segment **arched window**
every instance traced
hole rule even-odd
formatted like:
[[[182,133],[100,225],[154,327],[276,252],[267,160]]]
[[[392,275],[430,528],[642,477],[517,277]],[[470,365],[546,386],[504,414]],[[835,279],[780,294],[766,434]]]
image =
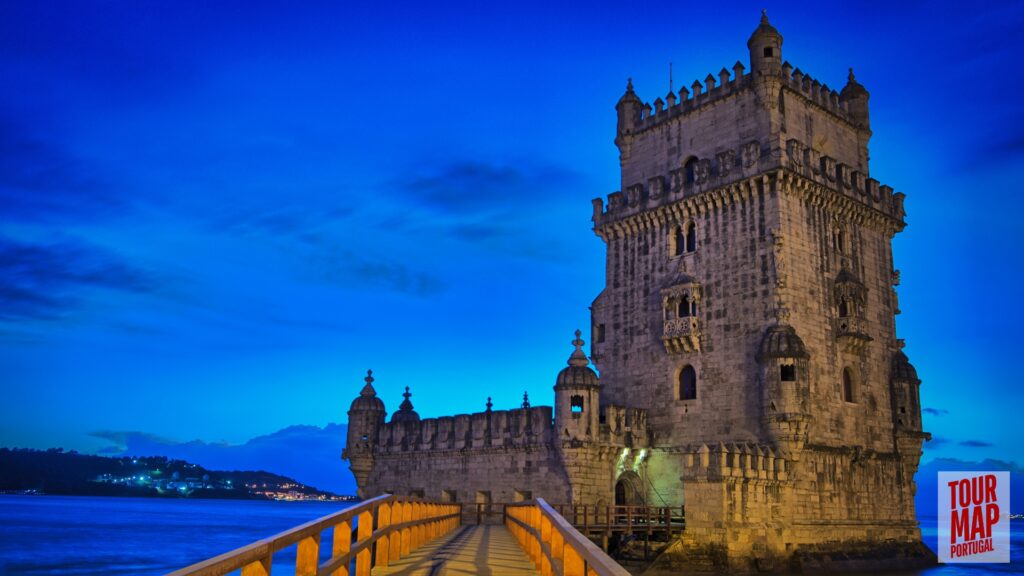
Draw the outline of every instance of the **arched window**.
[[[583,412],[584,404],[584,400],[583,396],[579,395],[573,395],[570,399],[570,408],[572,413],[579,413]]]
[[[696,399],[697,395],[697,376],[693,366],[687,365],[682,370],[679,375],[679,398],[682,400],[689,400]]]
[[[685,162],[684,167],[685,179],[685,183],[692,184],[696,179],[696,170],[697,160],[695,157],[691,157]]]
[[[839,305],[839,318],[850,318],[850,308],[848,300],[845,298],[841,298]]]
[[[689,297],[684,295],[680,301],[678,306],[677,313],[677,317],[682,318],[691,316],[691,309],[690,304]]]
[[[854,383],[851,370],[848,367],[843,369],[842,379],[844,400],[851,403],[855,401],[854,396]]]
[[[695,225],[692,221],[687,225],[686,232],[686,241],[685,248],[686,252],[694,252],[696,247],[696,234]]]
[[[671,252],[672,256],[679,256],[686,250],[686,239],[681,228],[677,226],[673,228],[673,235],[672,248]]]
[[[769,58],[773,57],[773,48],[771,47],[764,47],[763,51],[763,55],[765,58]]]

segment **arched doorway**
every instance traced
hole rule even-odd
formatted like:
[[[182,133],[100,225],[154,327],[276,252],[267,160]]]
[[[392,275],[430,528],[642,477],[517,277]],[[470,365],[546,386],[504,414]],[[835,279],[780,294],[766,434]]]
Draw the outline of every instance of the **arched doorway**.
[[[645,500],[640,478],[635,472],[629,471],[625,471],[620,476],[615,485],[614,494],[614,501],[616,506],[628,506],[643,505]]]

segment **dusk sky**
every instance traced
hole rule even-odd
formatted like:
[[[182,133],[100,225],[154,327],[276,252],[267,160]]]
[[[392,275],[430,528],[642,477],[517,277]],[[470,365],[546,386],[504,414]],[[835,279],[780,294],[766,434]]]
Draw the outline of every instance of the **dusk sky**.
[[[237,444],[290,426],[340,424],[369,367],[389,412],[397,409],[405,385],[423,417],[479,411],[491,395],[497,408],[516,407],[526,389],[535,404],[551,404],[555,377],[571,351],[572,330],[590,328],[588,306],[604,285],[604,244],[591,232],[591,200],[619,188],[614,106],[630,76],[642,100],[665,97],[671,61],[677,88],[747,58],[746,42],[765,3],[503,3],[5,2],[0,10],[0,445],[111,452],[131,437]],[[1024,156],[1023,3],[914,2],[767,4],[768,16],[784,37],[783,59],[839,90],[850,66],[871,95],[871,176],[907,194],[908,227],[894,241],[896,267],[902,271],[898,332],[920,376],[925,429],[935,434],[925,456],[1024,461],[1018,425],[1024,415],[1021,217]]]

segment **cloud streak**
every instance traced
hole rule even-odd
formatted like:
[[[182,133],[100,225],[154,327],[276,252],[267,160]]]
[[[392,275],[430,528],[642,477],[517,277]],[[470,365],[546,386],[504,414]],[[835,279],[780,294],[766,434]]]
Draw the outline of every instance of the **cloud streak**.
[[[80,303],[87,291],[101,289],[140,293],[151,292],[156,288],[148,273],[129,264],[113,253],[80,241],[64,240],[47,244],[31,244],[0,236],[0,320],[37,319],[53,319]]]

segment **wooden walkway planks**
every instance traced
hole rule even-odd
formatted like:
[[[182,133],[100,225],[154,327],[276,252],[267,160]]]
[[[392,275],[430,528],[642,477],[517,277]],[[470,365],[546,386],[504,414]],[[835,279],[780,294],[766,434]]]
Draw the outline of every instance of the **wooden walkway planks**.
[[[502,525],[462,526],[447,536],[426,544],[389,566],[373,568],[372,575],[413,576],[453,576],[470,575],[493,576],[530,576],[539,574],[506,527]]]

